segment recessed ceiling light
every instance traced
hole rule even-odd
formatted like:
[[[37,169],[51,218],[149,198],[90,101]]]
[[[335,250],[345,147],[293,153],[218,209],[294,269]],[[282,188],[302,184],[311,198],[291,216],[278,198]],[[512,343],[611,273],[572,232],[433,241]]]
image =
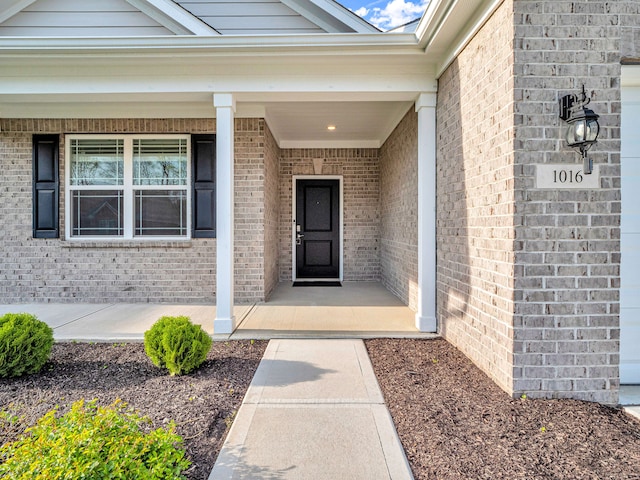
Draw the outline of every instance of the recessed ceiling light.
[[[335,131],[336,130],[336,126],[331,124],[327,126],[327,130],[331,131]]]

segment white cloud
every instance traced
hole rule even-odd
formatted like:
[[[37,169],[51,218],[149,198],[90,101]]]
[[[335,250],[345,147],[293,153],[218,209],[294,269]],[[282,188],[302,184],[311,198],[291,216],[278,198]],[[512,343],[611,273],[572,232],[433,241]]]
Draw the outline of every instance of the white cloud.
[[[354,13],[359,16],[361,17],[365,17],[369,12],[369,9],[368,9],[363,6],[355,11]]]
[[[422,15],[429,2],[426,0],[420,0],[415,3],[403,0],[392,0],[383,8],[373,8],[371,15],[366,19],[371,23],[384,30],[390,29],[407,23]]]

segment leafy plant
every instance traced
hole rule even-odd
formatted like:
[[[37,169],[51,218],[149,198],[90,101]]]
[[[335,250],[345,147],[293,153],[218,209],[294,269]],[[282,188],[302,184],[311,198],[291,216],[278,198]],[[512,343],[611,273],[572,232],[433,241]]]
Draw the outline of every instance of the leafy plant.
[[[54,340],[52,329],[45,323],[39,320],[33,315],[25,313],[8,313],[0,317],[0,377],[12,377],[39,372],[49,358]]]
[[[28,428],[18,440],[0,447],[0,477],[10,480],[38,480],[69,479],[79,480],[126,479],[142,479],[173,480],[186,478],[180,473],[190,466],[190,462],[185,456],[181,438],[174,432],[175,426],[172,422],[166,430],[161,428],[147,432],[150,421],[127,408],[126,404],[117,400],[110,407],[98,406],[95,400],[86,403],[82,400],[74,403],[67,414],[57,417],[57,410],[53,409],[40,418],[35,426]]]
[[[156,366],[168,369],[171,375],[179,375],[189,373],[198,367],[204,362],[211,347],[212,341],[208,334],[198,325],[194,325],[187,316],[170,317],[171,316],[163,316],[144,335],[145,352]]]

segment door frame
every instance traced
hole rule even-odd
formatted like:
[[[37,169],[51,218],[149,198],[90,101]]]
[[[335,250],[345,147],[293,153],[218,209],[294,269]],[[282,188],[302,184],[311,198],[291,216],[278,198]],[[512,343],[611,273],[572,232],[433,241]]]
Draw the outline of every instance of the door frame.
[[[332,280],[343,281],[343,270],[344,260],[343,255],[344,251],[343,244],[344,243],[343,224],[344,215],[343,214],[344,201],[343,190],[343,175],[292,175],[292,216],[291,237],[292,259],[292,281],[323,281]],[[339,218],[338,222],[339,234],[339,278],[334,279],[320,278],[309,278],[297,279],[296,254],[296,210],[297,180],[315,180],[338,180],[339,188]]]
[[[637,384],[640,380],[640,356],[637,352],[636,340],[640,334],[640,322],[635,320],[640,309],[635,296],[638,290],[637,284],[638,278],[629,278],[629,272],[635,272],[638,261],[629,255],[629,247],[638,246],[629,241],[630,236],[637,235],[637,226],[629,218],[628,207],[633,206],[636,199],[629,192],[627,181],[633,172],[626,171],[628,165],[636,164],[635,160],[640,152],[635,135],[636,126],[629,118],[633,115],[629,113],[633,105],[635,113],[640,103],[640,66],[622,66],[621,96],[620,163],[622,181],[621,185],[620,250],[621,256],[619,298],[620,305],[619,340],[619,376],[621,384]],[[635,263],[632,267],[630,262]],[[632,224],[635,228],[631,229]]]

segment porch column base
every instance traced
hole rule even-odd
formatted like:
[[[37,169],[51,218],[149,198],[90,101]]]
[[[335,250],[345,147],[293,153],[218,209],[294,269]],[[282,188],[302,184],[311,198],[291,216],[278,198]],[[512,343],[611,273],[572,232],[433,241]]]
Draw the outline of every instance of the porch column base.
[[[423,316],[416,314],[415,317],[415,325],[418,331],[428,333],[437,333],[437,322],[435,317]]]
[[[225,334],[232,334],[236,327],[236,320],[234,315],[230,318],[224,318],[216,317],[214,321],[214,335]]]

